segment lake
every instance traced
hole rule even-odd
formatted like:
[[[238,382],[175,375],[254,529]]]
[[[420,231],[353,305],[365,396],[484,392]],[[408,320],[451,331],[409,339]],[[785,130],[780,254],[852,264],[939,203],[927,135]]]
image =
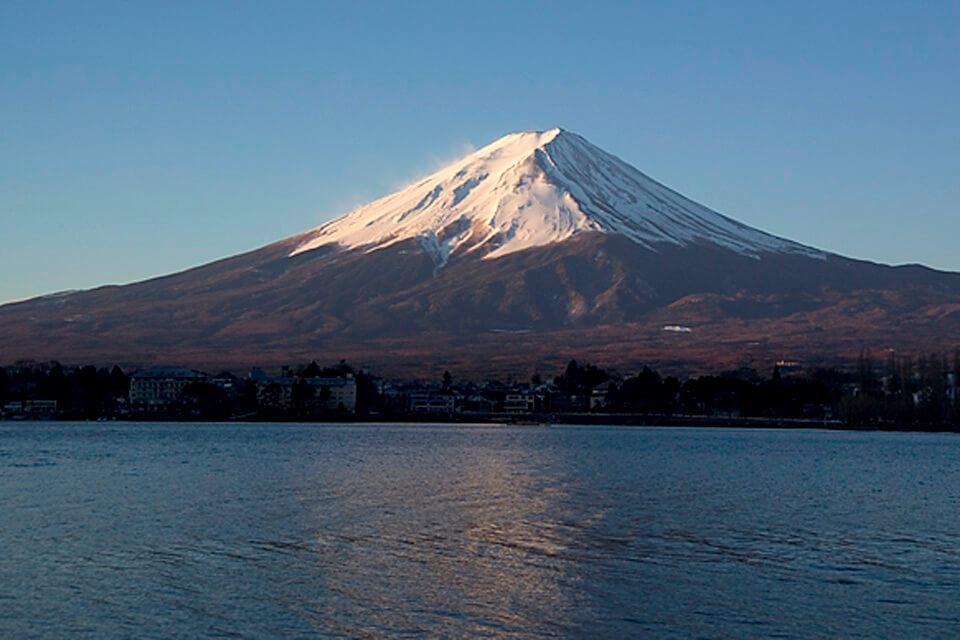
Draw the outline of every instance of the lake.
[[[667,428],[366,425],[59,423],[0,423],[0,636],[10,638],[471,638],[713,638],[956,637],[960,623],[960,435],[946,434]]]

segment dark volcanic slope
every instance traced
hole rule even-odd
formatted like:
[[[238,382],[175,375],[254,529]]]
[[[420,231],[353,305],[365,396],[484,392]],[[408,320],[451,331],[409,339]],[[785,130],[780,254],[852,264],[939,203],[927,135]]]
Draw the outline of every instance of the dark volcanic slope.
[[[485,260],[475,256],[455,257],[441,270],[418,242],[406,241],[379,250],[338,252],[327,246],[289,258],[292,240],[171,276],[130,284],[0,306],[0,361],[24,358],[126,363],[179,362],[208,366],[348,357],[386,368],[425,369],[453,364],[466,371],[544,366],[572,357],[586,357],[610,365],[660,361],[696,366],[716,362],[731,364],[781,357],[821,360],[851,355],[863,347],[937,351],[960,344],[960,275],[913,266],[891,267],[831,256],[823,260],[795,254],[763,253],[758,260],[709,243],[683,247],[665,244],[648,251],[622,236],[586,232],[570,240]],[[665,325],[689,326],[689,333],[663,331]]]

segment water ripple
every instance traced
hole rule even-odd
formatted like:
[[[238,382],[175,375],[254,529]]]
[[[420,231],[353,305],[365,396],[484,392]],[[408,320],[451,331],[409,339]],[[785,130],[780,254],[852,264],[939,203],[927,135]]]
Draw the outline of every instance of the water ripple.
[[[672,429],[246,425],[99,425],[44,424],[0,425],[0,535],[0,637],[148,638],[479,637],[487,638],[758,637],[785,638],[884,637],[952,637],[960,620],[955,594],[960,583],[958,438],[942,435]]]

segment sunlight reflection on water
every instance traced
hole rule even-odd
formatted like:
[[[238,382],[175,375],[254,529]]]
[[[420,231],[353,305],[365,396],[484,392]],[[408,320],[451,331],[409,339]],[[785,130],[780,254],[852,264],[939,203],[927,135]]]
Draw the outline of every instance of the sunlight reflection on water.
[[[7,637],[503,637],[806,637],[947,637],[960,621],[954,595],[960,583],[958,438],[952,435],[566,427],[302,425],[0,424],[0,522],[4,551],[0,559],[0,635]]]

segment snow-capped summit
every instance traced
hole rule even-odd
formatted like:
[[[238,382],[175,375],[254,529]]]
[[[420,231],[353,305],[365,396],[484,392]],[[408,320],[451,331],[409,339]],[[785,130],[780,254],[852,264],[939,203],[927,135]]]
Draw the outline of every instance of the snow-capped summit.
[[[455,252],[478,252],[485,258],[495,258],[514,252],[569,239],[577,234],[589,231],[622,235],[651,250],[661,243],[684,246],[696,243],[717,244],[753,258],[767,252],[824,257],[822,252],[748,227],[685,198],[576,134],[558,129],[513,133],[503,137],[405,189],[361,207],[302,235],[291,256],[333,243],[345,249],[379,249],[403,240],[417,239],[441,267]]]

